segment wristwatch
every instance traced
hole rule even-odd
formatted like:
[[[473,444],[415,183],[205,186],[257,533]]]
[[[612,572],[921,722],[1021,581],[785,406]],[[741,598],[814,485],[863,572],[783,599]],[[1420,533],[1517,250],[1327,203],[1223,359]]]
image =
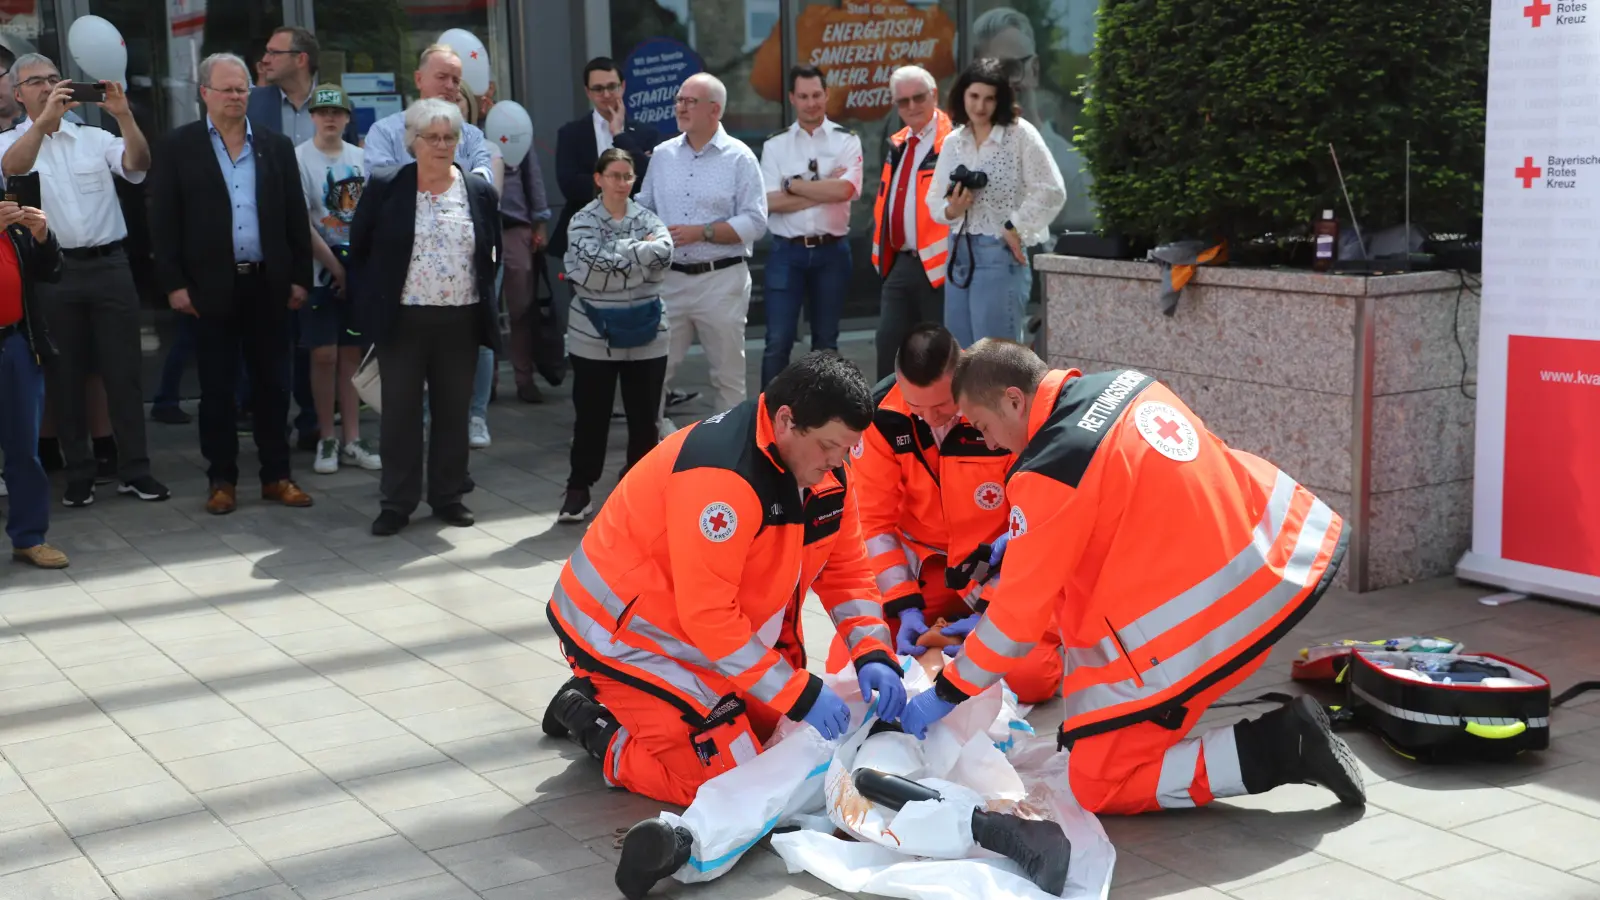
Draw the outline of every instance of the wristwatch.
[[[704,226],[703,231],[704,239],[709,242],[714,240],[715,234],[715,228],[714,223],[709,223]]]
[[[791,176],[783,176],[781,186],[783,192],[787,194],[790,193]]]
[[[1012,221],[1008,219],[1004,223],[1004,229],[1008,231],[1017,231]]]

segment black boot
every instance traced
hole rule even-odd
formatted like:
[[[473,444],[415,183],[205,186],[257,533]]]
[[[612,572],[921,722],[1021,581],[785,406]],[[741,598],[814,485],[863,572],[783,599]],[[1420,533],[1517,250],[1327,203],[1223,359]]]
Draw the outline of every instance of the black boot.
[[[1366,803],[1364,783],[1353,753],[1345,742],[1332,732],[1329,719],[1321,704],[1310,696],[1302,696],[1276,710],[1234,726],[1242,778],[1249,793],[1256,794],[1284,784],[1299,783],[1328,787],[1345,805],[1360,806]]]
[[[1000,854],[1018,863],[1027,877],[1044,892],[1053,896],[1060,896],[1066,887],[1071,849],[1070,842],[1058,824],[1051,821],[1023,819],[1015,815],[974,810],[971,819],[972,838],[980,847]]]
[[[615,885],[628,900],[640,900],[661,880],[670,876],[690,860],[693,841],[692,833],[680,826],[672,826],[658,816],[640,822],[631,827],[625,836],[615,877]]]
[[[606,749],[621,726],[606,709],[595,701],[595,691],[591,681],[575,677],[569,680],[551,701],[542,723],[545,733],[553,737],[569,737],[598,761],[604,761]]]

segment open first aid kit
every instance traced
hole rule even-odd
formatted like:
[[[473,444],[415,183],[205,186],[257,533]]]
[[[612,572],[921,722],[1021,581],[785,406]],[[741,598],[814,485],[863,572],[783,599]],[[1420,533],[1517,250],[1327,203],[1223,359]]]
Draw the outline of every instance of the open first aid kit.
[[[843,738],[828,743],[811,726],[785,721],[760,755],[704,783],[683,815],[660,814],[668,823],[685,827],[695,837],[690,861],[672,877],[686,883],[711,880],[729,871],[743,854],[773,831],[771,846],[792,872],[806,871],[840,891],[914,899],[983,897],[987,900],[1039,900],[1051,896],[1106,900],[1116,855],[1096,817],[1077,806],[1067,786],[1065,756],[1056,752],[1054,737],[1035,737],[1012,693],[999,683],[932,726],[924,742],[881,726],[861,698],[856,678],[847,674],[820,676],[850,707],[855,728]],[[1044,893],[1010,860],[976,846],[970,823],[976,810],[1056,823],[1072,846],[1065,888],[1059,895]],[[917,783],[941,799],[910,802],[897,810],[863,798],[852,775],[867,769]],[[930,676],[920,665],[910,664],[905,679],[909,696],[933,688]]]

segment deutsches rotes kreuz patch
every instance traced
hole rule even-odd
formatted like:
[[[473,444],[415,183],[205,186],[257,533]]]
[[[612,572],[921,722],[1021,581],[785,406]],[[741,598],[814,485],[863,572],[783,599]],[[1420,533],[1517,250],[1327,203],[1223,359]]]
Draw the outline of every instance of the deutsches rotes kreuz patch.
[[[1197,431],[1184,414],[1168,404],[1155,401],[1147,401],[1134,410],[1134,419],[1137,430],[1158,452],[1175,461],[1184,462],[1195,460],[1200,450],[1200,443]]]
[[[707,505],[701,513],[699,522],[702,533],[709,540],[715,543],[724,542],[733,536],[737,527],[737,517],[731,506],[722,502],[714,502]]]
[[[974,493],[974,501],[982,510],[991,511],[1000,507],[1004,500],[1004,490],[1000,484],[990,481],[980,485]]]
[[[851,449],[851,454],[853,458],[858,459],[862,457],[864,450],[864,438],[858,441]]]
[[[1014,539],[1026,533],[1027,529],[1027,520],[1020,506],[1013,505],[1010,512],[1008,528],[1011,538]]]

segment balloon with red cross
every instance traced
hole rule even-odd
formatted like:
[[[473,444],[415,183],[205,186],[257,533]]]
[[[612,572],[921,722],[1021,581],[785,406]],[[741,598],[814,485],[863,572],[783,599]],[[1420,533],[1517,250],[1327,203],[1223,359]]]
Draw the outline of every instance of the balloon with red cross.
[[[532,147],[533,137],[533,128],[530,116],[521,105],[513,101],[501,101],[494,104],[484,122],[484,132],[487,139],[499,149],[507,165],[512,166],[520,165]]]
[[[126,87],[127,50],[124,39],[116,27],[106,19],[92,14],[78,17],[72,24],[67,37],[68,48],[73,59],[92,81],[116,82]]]
[[[483,43],[469,31],[459,28],[452,28],[442,33],[436,43],[451,47],[459,57],[462,65],[462,80],[475,96],[482,96],[486,94],[492,77],[488,53]]]

